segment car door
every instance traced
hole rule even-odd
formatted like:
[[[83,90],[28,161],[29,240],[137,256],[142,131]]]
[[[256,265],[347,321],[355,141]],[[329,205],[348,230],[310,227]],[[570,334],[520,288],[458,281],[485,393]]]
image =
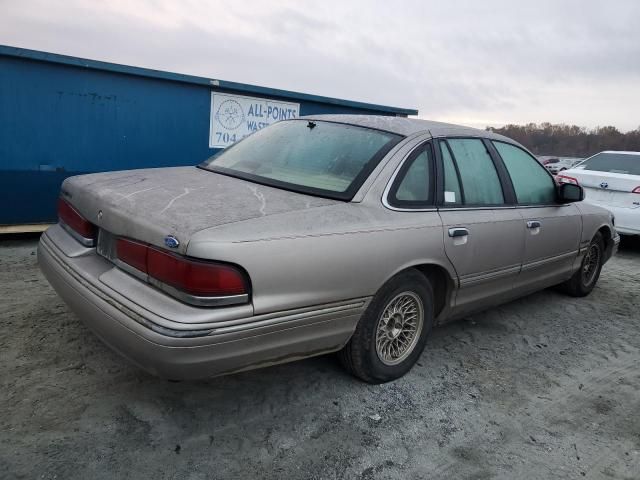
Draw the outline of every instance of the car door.
[[[447,138],[438,141],[442,183],[439,211],[444,227],[444,243],[446,255],[454,266],[458,275],[459,285],[452,314],[456,316],[509,299],[515,281],[520,271],[524,245],[524,232],[522,228],[522,218],[514,205],[513,192],[503,184],[507,176],[503,166],[495,162],[490,153],[490,145],[486,140],[479,138]]]
[[[514,287],[520,291],[531,291],[562,282],[571,276],[575,260],[578,254],[582,227],[582,218],[579,210],[574,204],[559,204],[557,200],[556,185],[551,175],[527,152],[518,146],[509,143],[493,140],[492,145],[509,174],[512,183],[525,236],[525,246],[521,272]]]

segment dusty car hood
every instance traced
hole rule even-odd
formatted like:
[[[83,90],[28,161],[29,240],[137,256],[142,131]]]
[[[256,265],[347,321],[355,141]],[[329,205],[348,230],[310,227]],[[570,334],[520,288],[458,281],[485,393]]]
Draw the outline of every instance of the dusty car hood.
[[[85,175],[67,178],[62,186],[62,195],[67,199],[91,222],[115,234],[137,239],[160,246],[164,246],[164,238],[171,233],[180,240],[179,252],[184,253],[189,240],[194,233],[204,229],[270,215],[341,203],[337,201],[287,191],[257,184],[192,167],[146,169]]]

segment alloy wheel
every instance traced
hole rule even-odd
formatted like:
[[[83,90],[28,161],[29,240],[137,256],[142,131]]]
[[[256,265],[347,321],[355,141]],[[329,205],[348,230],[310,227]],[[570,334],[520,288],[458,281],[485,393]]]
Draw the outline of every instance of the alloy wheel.
[[[589,286],[594,279],[597,272],[600,261],[601,253],[600,248],[598,244],[595,243],[590,246],[588,251],[583,262],[582,271],[582,279],[585,286]]]
[[[424,322],[424,310],[422,301],[416,293],[407,291],[397,295],[388,302],[379,318],[376,330],[376,353],[381,362],[387,365],[397,365],[407,358],[414,349],[420,337]]]

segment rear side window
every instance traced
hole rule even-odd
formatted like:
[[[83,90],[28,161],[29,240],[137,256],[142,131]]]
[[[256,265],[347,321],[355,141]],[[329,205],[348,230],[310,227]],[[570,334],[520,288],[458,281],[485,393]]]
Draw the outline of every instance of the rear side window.
[[[499,205],[504,203],[504,196],[498,174],[491,158],[482,140],[478,139],[462,139],[456,138],[447,140],[453,154],[455,162],[464,194],[464,205]],[[445,186],[451,174],[447,175],[445,167]]]
[[[519,204],[553,204],[556,200],[556,192],[555,185],[551,177],[539,163],[536,159],[523,150],[513,145],[496,141],[492,142],[503,161],[511,178],[516,195],[517,200]]]
[[[579,164],[576,168],[593,171],[627,174],[636,175],[640,175],[640,154],[607,153],[599,153]]]
[[[389,193],[389,201],[394,206],[410,208],[418,208],[433,204],[433,173],[432,157],[430,145],[427,144],[414,152],[401,168],[400,172]]]

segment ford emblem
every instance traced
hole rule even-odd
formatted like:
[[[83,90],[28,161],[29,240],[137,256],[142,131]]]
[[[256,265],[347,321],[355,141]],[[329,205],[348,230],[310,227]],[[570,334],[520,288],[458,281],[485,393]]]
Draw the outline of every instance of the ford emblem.
[[[165,237],[164,241],[165,245],[169,248],[177,248],[180,244],[179,240],[175,237],[171,235],[169,235]]]
[[[600,182],[600,187],[604,189],[608,188],[608,183],[606,182],[602,182],[601,184]]]

